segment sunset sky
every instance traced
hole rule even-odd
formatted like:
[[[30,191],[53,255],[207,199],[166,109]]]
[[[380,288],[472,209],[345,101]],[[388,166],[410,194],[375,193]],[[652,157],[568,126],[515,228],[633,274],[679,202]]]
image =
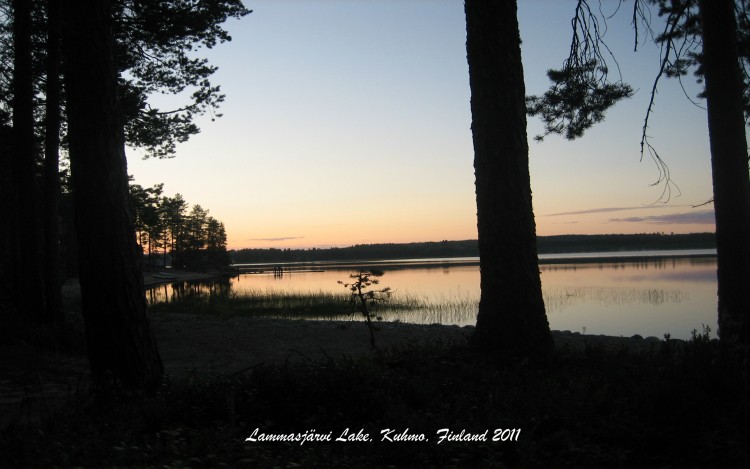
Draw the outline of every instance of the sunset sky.
[[[182,194],[190,204],[199,204],[226,225],[230,248],[259,247],[291,248],[341,246],[364,243],[452,240],[477,238],[469,86],[463,1],[455,0],[245,0],[253,13],[226,26],[234,40],[201,53],[220,69],[213,78],[227,96],[219,119],[200,118],[201,133],[178,147],[176,159],[143,161],[138,151],[129,150],[129,172],[145,187],[163,182],[166,195]],[[634,54],[629,2],[608,23],[606,41],[618,60],[624,80],[636,90],[634,98],[614,106],[602,123],[574,142],[552,135],[539,144],[532,138],[543,129],[537,118],[529,118],[530,168],[538,235],[569,234],[714,231],[712,206],[692,207],[711,198],[711,177],[705,111],[690,103],[676,80],[662,81],[649,131],[677,186],[667,204],[659,201],[664,185],[652,186],[660,174],[648,155],[640,162],[639,141],[650,90],[659,62],[659,49],[648,39]],[[545,70],[559,67],[568,55],[574,0],[520,0],[519,17],[527,94],[542,94],[548,86]],[[691,76],[682,83],[692,99],[698,90]],[[166,107],[180,101],[166,97],[153,103]],[[617,2],[604,2],[605,14],[612,15]],[[658,31],[663,23],[653,14],[654,29]]]

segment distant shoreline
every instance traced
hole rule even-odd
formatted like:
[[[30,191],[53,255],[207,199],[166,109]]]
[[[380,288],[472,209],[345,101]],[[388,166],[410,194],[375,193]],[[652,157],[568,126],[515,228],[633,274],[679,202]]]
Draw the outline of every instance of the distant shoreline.
[[[715,249],[679,249],[675,250],[636,251],[590,253],[574,253],[564,257],[539,257],[539,264],[583,263],[589,261],[598,263],[605,262],[623,262],[678,258],[715,258],[717,254]],[[549,255],[552,256],[558,256],[563,253]]]
[[[284,262],[273,262],[238,264],[230,265],[240,272],[273,267],[289,268],[293,270],[312,267],[325,267],[338,269],[357,268],[366,266],[375,267],[408,268],[438,266],[466,266],[479,265],[479,257],[439,257],[441,258],[399,259],[363,259]],[[663,259],[692,258],[716,258],[716,251],[711,249],[699,250],[689,249],[687,250],[672,250],[605,252],[566,253],[546,254],[540,254],[539,259],[539,265],[600,263],[639,262]]]
[[[170,283],[200,281],[222,278],[265,268],[276,267],[288,268],[292,271],[312,266],[339,269],[369,267],[389,267],[394,269],[407,268],[450,266],[454,267],[479,265],[479,257],[437,257],[439,258],[399,259],[362,259],[279,262],[266,262],[243,264],[233,264],[229,266],[234,272],[198,272],[167,268],[162,271],[175,276],[171,278],[157,278],[153,274],[161,271],[143,273],[144,285],[147,289]],[[716,249],[688,249],[684,250],[625,251],[617,252],[595,252],[539,254],[539,265],[634,262],[639,262],[668,259],[691,258],[716,258]]]
[[[405,243],[364,244],[345,247],[298,249],[281,249],[277,248],[229,250],[233,264],[308,262],[337,261],[368,261],[398,259],[471,258],[479,256],[478,240],[471,240]],[[716,248],[715,233],[670,234],[654,233],[653,234],[579,235],[541,236],[537,238],[537,248],[540,258],[552,254],[616,253],[628,257],[625,253],[640,251],[650,251],[701,250]]]

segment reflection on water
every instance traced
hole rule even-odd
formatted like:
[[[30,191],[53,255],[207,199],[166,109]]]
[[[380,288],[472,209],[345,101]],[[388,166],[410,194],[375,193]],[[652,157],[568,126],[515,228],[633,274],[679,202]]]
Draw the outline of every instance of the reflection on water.
[[[679,290],[647,289],[581,288],[545,288],[543,293],[546,308],[549,313],[563,310],[573,307],[577,304],[589,301],[594,301],[606,306],[617,305],[648,305],[657,306],[667,303],[680,303],[689,296],[689,292]]]
[[[228,296],[232,289],[232,283],[230,279],[222,278],[209,281],[187,282],[177,282],[161,284],[153,287],[146,290],[146,296],[149,305],[165,302],[176,302],[180,301],[208,299],[212,297]]]
[[[673,337],[688,338],[692,329],[700,330],[704,323],[716,331],[716,258],[663,258],[659,259],[640,259],[624,262],[598,262],[555,264],[544,264],[540,266],[544,298],[551,328],[558,330],[584,331],[589,334],[661,336],[668,331]],[[378,313],[386,321],[471,325],[475,323],[479,294],[479,267],[463,260],[455,265],[447,261],[435,262],[431,265],[379,267],[386,272],[380,283],[395,290],[392,299],[393,306]],[[149,303],[202,299],[253,292],[314,292],[347,293],[336,281],[347,280],[349,274],[358,271],[356,266],[316,264],[315,268],[280,275],[276,272],[244,274],[234,278],[211,282],[166,284],[147,290]],[[421,306],[408,310],[396,306],[404,304]]]

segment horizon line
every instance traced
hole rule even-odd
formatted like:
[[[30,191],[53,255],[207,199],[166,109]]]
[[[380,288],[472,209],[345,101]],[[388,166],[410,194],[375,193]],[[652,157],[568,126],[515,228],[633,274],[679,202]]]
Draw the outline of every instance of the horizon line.
[[[478,241],[477,237],[469,239],[459,239],[449,240],[445,239],[437,241],[420,241],[398,242],[383,242],[359,243],[344,245],[320,245],[305,247],[275,247],[271,246],[265,247],[254,247],[228,248],[227,251],[252,250],[268,250],[273,249],[282,250],[301,250],[345,248],[360,246],[387,245],[403,245],[425,243],[457,242],[474,241]],[[647,235],[684,236],[706,234],[715,234],[715,231],[699,231],[687,233],[659,232],[653,232],[631,233],[606,233],[578,234],[572,233],[568,234],[550,235],[537,235],[537,238],[547,238],[571,236],[640,236]]]

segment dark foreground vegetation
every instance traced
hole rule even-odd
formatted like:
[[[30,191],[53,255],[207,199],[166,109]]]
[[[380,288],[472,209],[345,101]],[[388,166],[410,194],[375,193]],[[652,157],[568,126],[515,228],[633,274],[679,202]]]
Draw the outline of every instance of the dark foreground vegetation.
[[[604,349],[591,345],[581,348],[559,346],[547,361],[537,363],[481,354],[465,346],[441,344],[380,353],[372,357],[335,360],[303,366],[258,366],[232,376],[199,375],[181,382],[168,381],[155,397],[112,396],[94,401],[84,393],[71,395],[71,403],[62,409],[50,410],[40,424],[17,419],[0,432],[0,467],[52,466],[241,467],[409,467],[750,467],[750,414],[747,362],[726,354],[706,333],[696,333],[689,342],[663,341],[646,353]],[[259,434],[330,434],[331,442],[245,442],[257,428]],[[487,441],[438,443],[438,430],[446,428],[456,433],[487,434]],[[516,441],[491,441],[496,429],[521,429]],[[348,430],[348,435],[369,434],[370,442],[336,442]],[[395,441],[406,429],[412,437],[423,433],[428,442]],[[390,441],[381,441],[385,429],[394,429]]]
[[[478,240],[444,241],[430,242],[367,244],[344,247],[297,249],[244,249],[228,251],[233,263],[291,262],[329,261],[334,260],[370,260],[426,258],[479,257]],[[650,233],[644,234],[577,235],[540,236],[537,239],[538,254],[633,251],[648,250],[708,249],[716,248],[715,233],[672,234]]]

